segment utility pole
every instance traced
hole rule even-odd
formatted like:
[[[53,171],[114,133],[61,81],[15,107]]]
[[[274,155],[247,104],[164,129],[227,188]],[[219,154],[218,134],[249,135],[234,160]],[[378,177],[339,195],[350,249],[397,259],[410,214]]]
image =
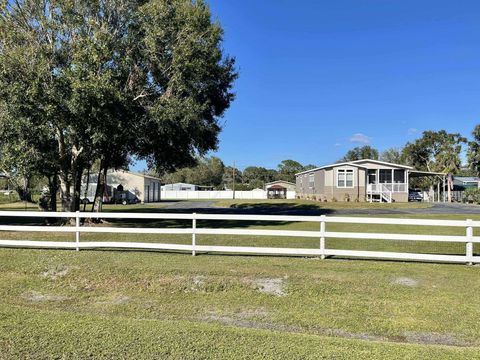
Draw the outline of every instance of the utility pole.
[[[235,199],[235,160],[233,163],[232,176],[233,184],[232,188],[233,192],[233,199]]]

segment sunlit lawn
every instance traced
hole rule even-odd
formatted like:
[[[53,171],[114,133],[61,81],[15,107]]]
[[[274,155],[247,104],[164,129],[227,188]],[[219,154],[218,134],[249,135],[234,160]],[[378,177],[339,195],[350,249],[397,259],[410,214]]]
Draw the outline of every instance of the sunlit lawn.
[[[425,263],[263,256],[228,256],[204,254],[195,257],[185,254],[150,251],[54,250],[4,249],[0,250],[0,358],[80,358],[265,359],[316,359],[320,358],[371,359],[400,358],[471,359],[480,357],[480,267],[474,266]],[[465,244],[340,239],[326,239],[328,248],[464,254]],[[294,247],[319,248],[318,239],[308,238],[197,235],[197,244]],[[385,225],[327,224],[327,231],[350,231],[464,235],[466,229]],[[319,231],[319,223],[198,221],[198,226]],[[191,243],[190,235],[81,234],[81,240]],[[190,221],[113,220],[89,226],[147,227],[190,227]],[[1,239],[56,240],[74,241],[74,234],[57,234],[1,232]],[[384,215],[390,217],[444,219],[466,219],[465,215],[422,215]],[[130,211],[139,209],[162,212],[162,207],[133,207]],[[126,208],[118,205],[105,208],[109,211]],[[480,215],[467,216],[480,221]],[[12,222],[2,218],[2,224]]]

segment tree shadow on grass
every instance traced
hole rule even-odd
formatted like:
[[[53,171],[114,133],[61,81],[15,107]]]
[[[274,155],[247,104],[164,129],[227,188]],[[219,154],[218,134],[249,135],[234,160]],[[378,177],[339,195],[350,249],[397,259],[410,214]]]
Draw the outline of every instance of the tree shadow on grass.
[[[207,207],[199,201],[199,208],[192,202],[192,206],[184,208],[145,207],[141,206],[137,208],[124,208],[121,204],[117,207],[108,209],[105,213],[128,213],[137,214],[141,213],[158,214],[166,213],[173,214],[190,214],[194,213],[203,214],[220,214],[232,215],[236,214],[257,215],[285,215],[316,216],[329,214],[333,213],[333,210],[318,208],[317,206],[308,204],[294,204],[286,202],[270,203],[237,204],[229,208],[213,207]],[[129,219],[109,218],[101,221],[104,225],[111,224],[112,226],[142,228],[192,228],[192,220],[170,219]],[[246,221],[236,220],[197,220],[197,227],[214,228],[246,228],[254,226],[270,227],[288,224],[292,222],[280,221],[260,221],[250,220]],[[0,217],[0,225],[27,225],[36,226],[45,225],[49,223],[53,225],[60,225],[64,219],[23,217]],[[98,219],[102,219],[102,213],[100,213]]]
[[[316,216],[332,213],[333,211],[329,209],[320,209],[314,205],[300,205],[285,203],[274,204],[275,206],[269,203],[260,203],[253,206],[245,206],[226,208],[205,207],[177,209],[155,208],[147,209],[145,208],[131,209],[127,212],[134,213],[149,213],[190,214],[194,213],[201,214],[211,214],[232,215],[236,214],[253,215],[293,215]],[[108,222],[120,227],[143,227],[160,228],[164,227],[173,228],[192,228],[192,220],[183,220],[175,219],[171,220],[133,219],[107,219]],[[275,226],[284,225],[292,223],[287,221],[271,221],[249,220],[245,221],[239,220],[197,220],[197,226],[203,228],[246,228],[254,226],[270,227]],[[264,208],[262,205],[268,205]]]

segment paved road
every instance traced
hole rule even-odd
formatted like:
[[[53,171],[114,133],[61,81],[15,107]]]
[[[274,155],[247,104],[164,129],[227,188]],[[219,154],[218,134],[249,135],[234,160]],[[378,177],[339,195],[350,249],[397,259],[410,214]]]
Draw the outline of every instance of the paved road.
[[[236,213],[259,214],[279,214],[302,215],[312,215],[331,214],[336,215],[365,214],[365,215],[384,214],[480,214],[480,206],[475,205],[451,204],[438,203],[429,208],[409,209],[350,209],[341,209],[335,210],[326,208],[324,209],[319,209],[314,206],[305,205],[293,208],[289,207],[260,206],[256,205],[239,208],[223,208],[214,206],[216,201],[213,200],[207,201],[184,201],[172,202],[163,209],[179,212],[219,213]]]

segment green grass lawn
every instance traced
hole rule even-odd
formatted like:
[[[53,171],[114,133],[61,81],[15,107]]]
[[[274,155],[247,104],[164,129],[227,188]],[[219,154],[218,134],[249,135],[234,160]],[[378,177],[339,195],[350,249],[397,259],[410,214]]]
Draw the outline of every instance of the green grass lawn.
[[[289,257],[201,255],[195,257],[185,254],[149,251],[79,251],[16,249],[2,248],[0,252],[0,358],[79,358],[264,359],[313,359],[324,358],[357,359],[413,358],[466,359],[480,358],[480,266],[402,262]],[[340,239],[327,239],[327,247],[464,254],[464,244]],[[197,236],[197,244],[298,247],[318,247],[318,239],[260,237],[206,236]],[[327,231],[348,231],[448,234],[464,234],[464,229],[350,224],[327,224]],[[316,223],[231,222],[199,221],[198,226],[301,230],[319,230]],[[191,236],[107,234],[82,234],[82,240],[94,240],[190,243]],[[96,226],[189,227],[191,222],[112,220]],[[54,234],[1,232],[1,239],[73,240],[73,234]],[[466,219],[465,215],[422,215],[394,215],[415,218]],[[162,211],[161,207],[135,207],[129,210]],[[480,215],[467,217],[480,221]]]
[[[460,358],[471,359],[480,356],[480,309],[478,305],[480,298],[479,268],[465,266],[372,261],[314,260],[299,258],[228,256],[196,256],[147,252],[99,251],[69,251],[0,249],[0,358],[176,358],[181,359],[216,358],[220,359],[281,358],[376,358]]]
[[[432,204],[419,202],[401,203],[380,203],[358,202],[323,202],[308,200],[280,200],[276,199],[262,200],[246,200],[236,199],[234,200],[222,200],[216,201],[214,205],[217,207],[237,208],[241,209],[244,208],[285,208],[308,209],[329,209],[338,210],[343,209],[364,210],[373,209],[377,210],[386,209],[403,209],[428,208],[432,206]]]

